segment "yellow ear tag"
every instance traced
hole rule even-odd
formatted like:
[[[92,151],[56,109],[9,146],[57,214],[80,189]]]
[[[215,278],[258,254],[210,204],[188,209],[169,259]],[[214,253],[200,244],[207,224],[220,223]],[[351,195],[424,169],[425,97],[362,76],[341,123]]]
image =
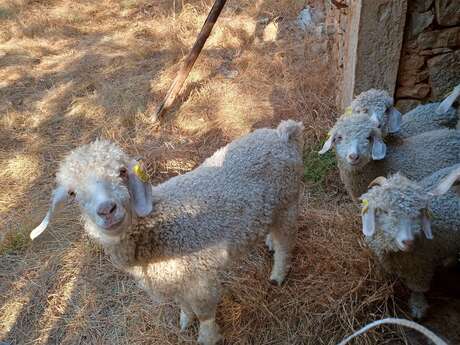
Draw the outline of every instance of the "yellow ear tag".
[[[363,214],[367,213],[369,207],[369,203],[367,199],[363,199],[362,201],[362,205],[361,214]]]
[[[148,176],[141,167],[139,163],[138,163],[133,167],[133,171],[135,175],[137,175],[142,182],[147,183],[149,178],[148,177]]]
[[[347,116],[351,115],[352,114],[352,110],[351,106],[348,106],[345,110],[344,115]]]

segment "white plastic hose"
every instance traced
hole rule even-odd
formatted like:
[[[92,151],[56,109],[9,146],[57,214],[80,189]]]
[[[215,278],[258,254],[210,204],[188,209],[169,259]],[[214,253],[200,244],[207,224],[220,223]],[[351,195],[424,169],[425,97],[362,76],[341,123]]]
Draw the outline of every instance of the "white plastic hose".
[[[337,345],[346,345],[349,341],[357,336],[362,334],[373,328],[383,324],[392,324],[401,325],[410,328],[414,329],[423,334],[427,337],[436,345],[449,345],[445,342],[441,338],[425,327],[415,322],[409,320],[396,318],[388,318],[376,321],[375,321],[367,325],[361,329],[345,339]]]

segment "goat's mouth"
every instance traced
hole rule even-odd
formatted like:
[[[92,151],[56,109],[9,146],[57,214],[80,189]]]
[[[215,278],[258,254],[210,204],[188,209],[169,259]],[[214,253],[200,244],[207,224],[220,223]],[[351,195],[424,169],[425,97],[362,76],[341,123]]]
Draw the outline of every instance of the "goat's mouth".
[[[407,245],[399,242],[400,241],[396,241],[396,244],[399,250],[403,252],[408,252],[412,251],[413,245],[412,247],[412,243],[411,245]]]
[[[352,161],[348,159],[346,161],[349,167],[353,169],[360,168],[366,165],[366,163],[364,159],[360,158],[360,159],[353,161]]]
[[[359,166],[361,164],[361,160],[351,161],[352,160],[347,160],[348,164],[351,166]]]
[[[114,233],[118,232],[121,228],[121,226],[126,218],[125,215],[122,216],[115,219],[107,220],[98,225],[108,233]]]

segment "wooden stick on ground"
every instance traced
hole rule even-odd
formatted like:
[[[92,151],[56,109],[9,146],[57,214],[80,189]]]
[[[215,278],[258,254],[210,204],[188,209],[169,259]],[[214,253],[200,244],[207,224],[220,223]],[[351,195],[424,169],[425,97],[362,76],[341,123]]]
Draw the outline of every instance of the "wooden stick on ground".
[[[215,0],[215,2],[209,13],[207,18],[197,38],[195,43],[187,57],[180,68],[164,99],[160,104],[153,117],[154,121],[160,120],[164,115],[164,114],[173,103],[176,97],[180,91],[203,47],[212,30],[212,29],[220,14],[227,0]]]

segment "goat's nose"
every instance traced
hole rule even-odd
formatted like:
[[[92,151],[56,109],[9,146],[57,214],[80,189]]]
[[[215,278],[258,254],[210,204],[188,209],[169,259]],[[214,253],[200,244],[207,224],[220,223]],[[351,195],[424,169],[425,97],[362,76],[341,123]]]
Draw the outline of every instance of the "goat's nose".
[[[407,248],[411,248],[413,245],[414,241],[412,240],[403,240],[402,242]]]
[[[100,204],[97,209],[97,214],[102,217],[105,218],[112,216],[115,212],[117,208],[117,206],[115,202],[111,201],[105,201]]]
[[[358,155],[360,154],[354,153],[350,153],[348,156],[349,159],[354,162],[358,160],[360,156]]]

